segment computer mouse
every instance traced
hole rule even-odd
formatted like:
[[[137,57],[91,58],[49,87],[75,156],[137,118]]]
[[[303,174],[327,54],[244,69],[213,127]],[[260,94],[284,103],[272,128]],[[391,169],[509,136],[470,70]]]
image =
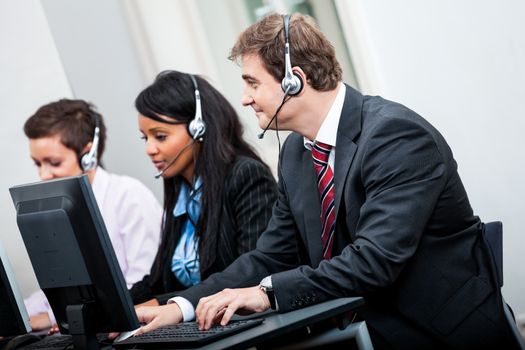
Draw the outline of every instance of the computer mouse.
[[[2,350],[10,350],[19,349],[30,344],[40,340],[42,339],[41,337],[34,334],[28,334],[19,335],[15,337],[10,340],[9,341]]]

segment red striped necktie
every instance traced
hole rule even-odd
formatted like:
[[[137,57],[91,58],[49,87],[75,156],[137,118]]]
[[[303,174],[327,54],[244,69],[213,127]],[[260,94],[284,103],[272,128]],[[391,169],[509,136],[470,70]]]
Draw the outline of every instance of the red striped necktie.
[[[335,224],[334,191],[334,175],[332,170],[328,163],[329,156],[332,146],[316,141],[312,148],[312,154],[314,165],[318,175],[317,178],[317,183],[320,195],[321,209],[321,213],[320,217],[322,228],[322,234],[321,239],[323,251],[323,258],[329,260],[332,256],[332,249]]]

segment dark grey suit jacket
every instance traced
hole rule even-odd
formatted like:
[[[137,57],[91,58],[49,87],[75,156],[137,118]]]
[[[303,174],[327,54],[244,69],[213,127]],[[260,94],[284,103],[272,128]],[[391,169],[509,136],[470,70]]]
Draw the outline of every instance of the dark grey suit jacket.
[[[279,310],[285,312],[334,298],[359,295],[365,297],[367,306],[359,313],[382,342],[401,348],[469,348],[480,344],[484,346],[503,341],[501,297],[493,278],[492,266],[480,233],[481,225],[479,218],[474,216],[450,149],[444,139],[428,122],[404,106],[376,97],[365,96],[348,86],[338,129],[335,156],[335,194],[336,224],[333,260],[322,260],[321,243],[320,205],[311,153],[304,147],[301,135],[290,134],[281,151],[279,174],[279,196],[267,229],[258,241],[257,249],[240,257],[222,273],[213,275],[204,283],[181,294],[196,306],[199,298],[223,289],[256,285],[264,277],[271,274]]]

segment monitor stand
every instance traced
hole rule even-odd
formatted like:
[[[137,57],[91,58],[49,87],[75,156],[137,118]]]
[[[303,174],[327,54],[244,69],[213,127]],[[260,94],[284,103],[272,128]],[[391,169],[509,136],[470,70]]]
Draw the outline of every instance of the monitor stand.
[[[93,329],[92,324],[92,306],[89,304],[69,305],[66,307],[66,311],[69,328],[69,332],[73,339],[74,349],[89,350],[99,350],[100,348],[97,341],[96,334],[91,330]]]

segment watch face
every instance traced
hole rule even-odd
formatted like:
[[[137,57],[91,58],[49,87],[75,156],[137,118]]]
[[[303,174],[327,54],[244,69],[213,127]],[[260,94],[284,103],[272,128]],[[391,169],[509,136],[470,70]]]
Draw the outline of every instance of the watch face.
[[[260,285],[262,287],[266,290],[272,290],[272,283],[271,278],[272,277],[268,276],[261,280]]]

